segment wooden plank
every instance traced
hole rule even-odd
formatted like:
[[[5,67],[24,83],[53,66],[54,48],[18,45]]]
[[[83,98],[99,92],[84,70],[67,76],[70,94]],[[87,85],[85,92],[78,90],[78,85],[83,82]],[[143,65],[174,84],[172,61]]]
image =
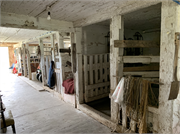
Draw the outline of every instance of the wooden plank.
[[[49,75],[49,60],[48,56],[44,57],[46,58],[46,69],[47,79],[48,81]]]
[[[98,64],[93,64],[91,68],[88,63],[87,68],[88,71],[92,69],[94,70],[97,69],[101,69],[102,67],[106,68],[110,67],[110,64],[108,63],[96,63]]]
[[[100,67],[100,76],[99,83],[103,82],[103,64],[102,66],[103,60],[103,54],[101,54],[99,55]],[[100,91],[98,88],[99,92],[98,95],[103,94],[103,87],[100,87]]]
[[[89,102],[100,99],[100,98],[104,98],[109,96],[109,93],[106,93],[102,94],[97,95],[99,96],[90,97],[88,98],[88,102]]]
[[[44,47],[43,43],[41,39],[39,39],[39,43],[41,54],[41,66],[42,80],[42,84],[44,87],[45,83],[44,79],[45,75],[44,77],[45,70],[44,65]]]
[[[95,66],[96,64],[95,73],[95,84],[99,83],[98,82],[98,55],[95,55]],[[95,88],[95,96],[98,96],[98,88]]]
[[[74,31],[73,23],[72,22],[62,21],[51,19],[51,22],[47,21],[47,19],[45,18],[38,17],[38,21],[35,17],[30,16],[11,13],[1,12],[1,26],[4,27],[18,28],[31,29],[43,30],[47,30],[51,32],[53,31],[70,32]],[[30,22],[27,27],[25,24],[25,23],[27,20]],[[34,22],[32,25],[31,22]],[[44,36],[47,34],[43,34]],[[37,38],[36,39],[37,41]]]
[[[91,85],[87,85],[85,86],[87,90],[95,89],[96,88],[110,85],[110,82],[102,82],[104,83],[99,83]]]
[[[160,44],[158,42],[152,41],[136,40],[114,40],[114,47],[127,48],[147,48],[152,47],[159,48],[160,46]]]
[[[119,64],[119,56],[123,56],[123,48],[119,49],[114,47],[114,40],[123,40],[124,36],[124,17],[120,15],[115,15],[117,16],[113,16],[112,19],[110,27],[110,31],[111,35],[110,40],[110,72],[111,70],[110,77],[110,83],[111,81],[110,88],[111,90],[115,90],[116,87],[118,82],[118,78],[112,76],[123,76],[123,63]],[[116,104],[112,98],[111,101],[111,119],[114,123],[118,123],[119,117],[118,118],[119,112],[119,105],[117,103]],[[123,126],[125,127],[124,124]]]
[[[62,96],[64,94],[63,89],[62,83],[63,83],[64,74],[63,69],[64,71],[64,66],[62,66],[62,55],[60,52],[59,55],[58,54],[59,58],[60,70],[61,68],[60,73],[61,71],[60,79],[59,84],[60,82],[60,92]],[[58,51],[60,48],[64,48],[63,38],[58,31],[57,33],[56,31],[56,39],[58,43]]]
[[[71,49],[72,54],[71,52],[72,56],[72,69],[73,73],[76,73],[76,44],[74,43],[73,42],[71,47],[72,51]]]
[[[23,52],[22,50],[23,54],[22,52],[23,65],[24,75],[26,78],[27,74],[26,66],[25,55],[25,49],[23,44]]]
[[[153,63],[159,63],[160,61],[160,56],[123,56],[122,59],[123,59],[123,63],[150,63],[148,64]]]
[[[151,77],[155,78],[159,77],[159,71],[153,71],[151,72],[124,72],[123,75],[134,75],[141,76],[145,78],[150,78]]]
[[[107,67],[104,67],[104,80],[106,83],[108,79],[107,78],[108,73],[107,72]],[[107,63],[107,58],[108,54],[104,54],[104,63]],[[104,93],[108,93],[107,86],[105,86]]]
[[[75,87],[76,91],[76,96],[77,104],[81,104],[84,103],[84,95],[83,91],[84,93],[83,84],[84,83],[83,80],[84,82],[83,76],[83,72],[82,67],[83,69],[82,62],[82,47],[85,45],[82,45],[82,28],[74,28],[75,30],[75,35],[76,51],[76,71],[77,71],[75,76],[76,82],[75,86],[76,88]]]
[[[93,69],[90,69],[89,73],[90,77],[90,85],[94,84],[93,81]],[[93,62],[93,56],[89,56],[89,62],[90,68],[92,68]],[[93,97],[93,93],[94,87],[93,90],[92,89],[89,95],[87,96],[92,97]]]
[[[12,47],[16,44],[18,44],[18,42],[14,43],[8,42],[10,43],[6,42],[0,42],[0,47]]]
[[[54,35],[52,35],[54,34],[50,35],[51,41],[52,55],[52,59],[54,62],[55,64],[55,46]],[[53,65],[56,67],[56,64]]]
[[[61,72],[60,68],[55,68],[55,72],[57,73],[61,73]]]
[[[29,44],[29,46],[39,46],[39,44]]]
[[[85,90],[85,101],[88,102],[88,94],[87,89],[88,81],[88,77],[87,64],[87,57],[88,56],[84,55],[84,76]]]
[[[29,48],[29,44],[26,44],[27,52],[27,62],[28,74],[29,80],[33,79],[30,77],[32,77],[31,70],[30,57]]]
[[[151,66],[147,66],[135,67],[124,67],[123,72],[129,72],[142,71],[159,71],[159,65],[149,65]]]

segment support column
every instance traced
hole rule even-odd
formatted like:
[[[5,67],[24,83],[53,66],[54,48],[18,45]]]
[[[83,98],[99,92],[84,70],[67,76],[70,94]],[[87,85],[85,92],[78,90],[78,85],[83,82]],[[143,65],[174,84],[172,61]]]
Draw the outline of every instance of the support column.
[[[41,59],[40,63],[42,64],[40,64],[41,66],[42,80],[42,85],[45,86],[44,78],[45,78],[44,74],[45,70],[44,63],[44,47],[42,39],[39,39],[39,43],[41,55],[40,57]]]
[[[54,34],[50,35],[51,41],[51,45],[52,55],[52,59],[54,62],[55,64],[55,46],[54,39],[54,35],[52,35]]]
[[[56,34],[56,36],[58,44],[58,51],[59,55],[58,53],[59,57],[60,71],[61,72],[60,75],[60,82],[59,80],[60,84],[60,94],[63,95],[64,94],[63,89],[62,82],[63,84],[64,72],[63,74],[64,67],[62,65],[62,60],[61,53],[59,51],[60,48],[64,48],[63,38],[58,31]]]
[[[157,118],[158,118],[158,125],[152,127],[156,127],[152,129],[157,129],[158,133],[172,133],[173,112],[173,101],[168,101],[171,85],[172,80],[173,82],[173,67],[174,63],[175,45],[175,32],[176,12],[176,6],[177,4],[171,0],[167,0],[163,2],[162,1],[161,16],[161,34],[160,53],[160,75],[159,79],[160,83],[162,83],[165,85],[160,85],[159,92],[159,114]]]
[[[111,89],[111,93],[113,93],[119,81],[117,76],[121,77],[122,75],[123,77],[123,64],[117,60],[121,59],[118,57],[123,55],[123,49],[115,48],[114,45],[114,40],[123,40],[124,36],[124,21],[123,16],[117,15],[119,16],[116,16],[112,17],[112,19],[110,27],[111,34],[110,45],[110,77]],[[115,103],[113,99],[111,99],[111,120],[116,123],[118,123],[119,107],[120,106],[116,103]]]
[[[75,74],[75,81],[76,79],[75,83],[76,95],[76,100],[77,104],[81,104],[84,103],[83,94],[83,76],[82,72],[83,74],[82,69],[82,28],[75,28],[75,35],[76,51],[76,70],[77,70]]]
[[[173,101],[173,120],[172,129],[172,133],[180,133],[180,102],[179,104],[180,100],[180,94],[179,94],[176,100]],[[175,30],[176,33],[180,33],[180,5],[176,4],[174,8],[175,10],[176,8],[176,15],[175,28],[176,32]],[[179,47],[178,60],[178,70],[177,68],[178,72],[178,76],[177,74],[178,80],[180,80],[180,46]],[[179,40],[179,44],[177,41],[178,45],[180,45],[180,41]]]
[[[33,79],[30,77],[32,77],[31,73],[31,69],[30,56],[29,48],[29,44],[26,43],[27,56],[26,54],[27,58],[27,64],[28,72],[28,76],[29,80]]]
[[[25,48],[25,44],[22,44],[22,52],[23,66],[24,72],[24,76],[27,77],[27,73],[26,64],[26,57]]]

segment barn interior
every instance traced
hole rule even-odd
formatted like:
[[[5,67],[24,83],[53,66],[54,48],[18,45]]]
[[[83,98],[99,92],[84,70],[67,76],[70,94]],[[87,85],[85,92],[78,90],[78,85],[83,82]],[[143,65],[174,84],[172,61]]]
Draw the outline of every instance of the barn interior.
[[[78,0],[76,1],[55,0],[9,1],[2,0],[0,3],[1,7],[0,18],[0,82],[2,86],[0,90],[1,109],[1,132],[12,133],[80,133],[145,133],[179,133],[180,128],[179,107],[180,96],[179,95],[180,67],[179,56],[180,34],[180,0],[171,0],[141,1],[137,0],[129,1],[124,0],[118,1],[114,0],[98,1],[93,0],[87,1]]]

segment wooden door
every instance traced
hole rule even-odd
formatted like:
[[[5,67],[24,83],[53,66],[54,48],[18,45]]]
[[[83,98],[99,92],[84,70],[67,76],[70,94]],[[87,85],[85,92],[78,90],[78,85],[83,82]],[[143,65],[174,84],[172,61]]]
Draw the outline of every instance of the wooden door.
[[[104,54],[88,55],[84,55],[84,77],[85,93],[84,98],[85,96],[85,102],[88,102],[96,100],[109,96],[110,90],[110,81],[109,77],[110,73],[109,53]]]

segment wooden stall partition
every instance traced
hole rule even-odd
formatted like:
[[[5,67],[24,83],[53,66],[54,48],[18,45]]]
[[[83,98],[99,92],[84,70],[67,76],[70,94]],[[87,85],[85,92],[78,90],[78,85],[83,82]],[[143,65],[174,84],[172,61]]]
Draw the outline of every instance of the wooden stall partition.
[[[89,102],[103,98],[109,96],[110,90],[110,85],[109,76],[110,72],[109,70],[110,66],[109,61],[109,53],[107,53],[105,54],[88,55],[84,55],[84,71],[85,89],[85,102]]]

